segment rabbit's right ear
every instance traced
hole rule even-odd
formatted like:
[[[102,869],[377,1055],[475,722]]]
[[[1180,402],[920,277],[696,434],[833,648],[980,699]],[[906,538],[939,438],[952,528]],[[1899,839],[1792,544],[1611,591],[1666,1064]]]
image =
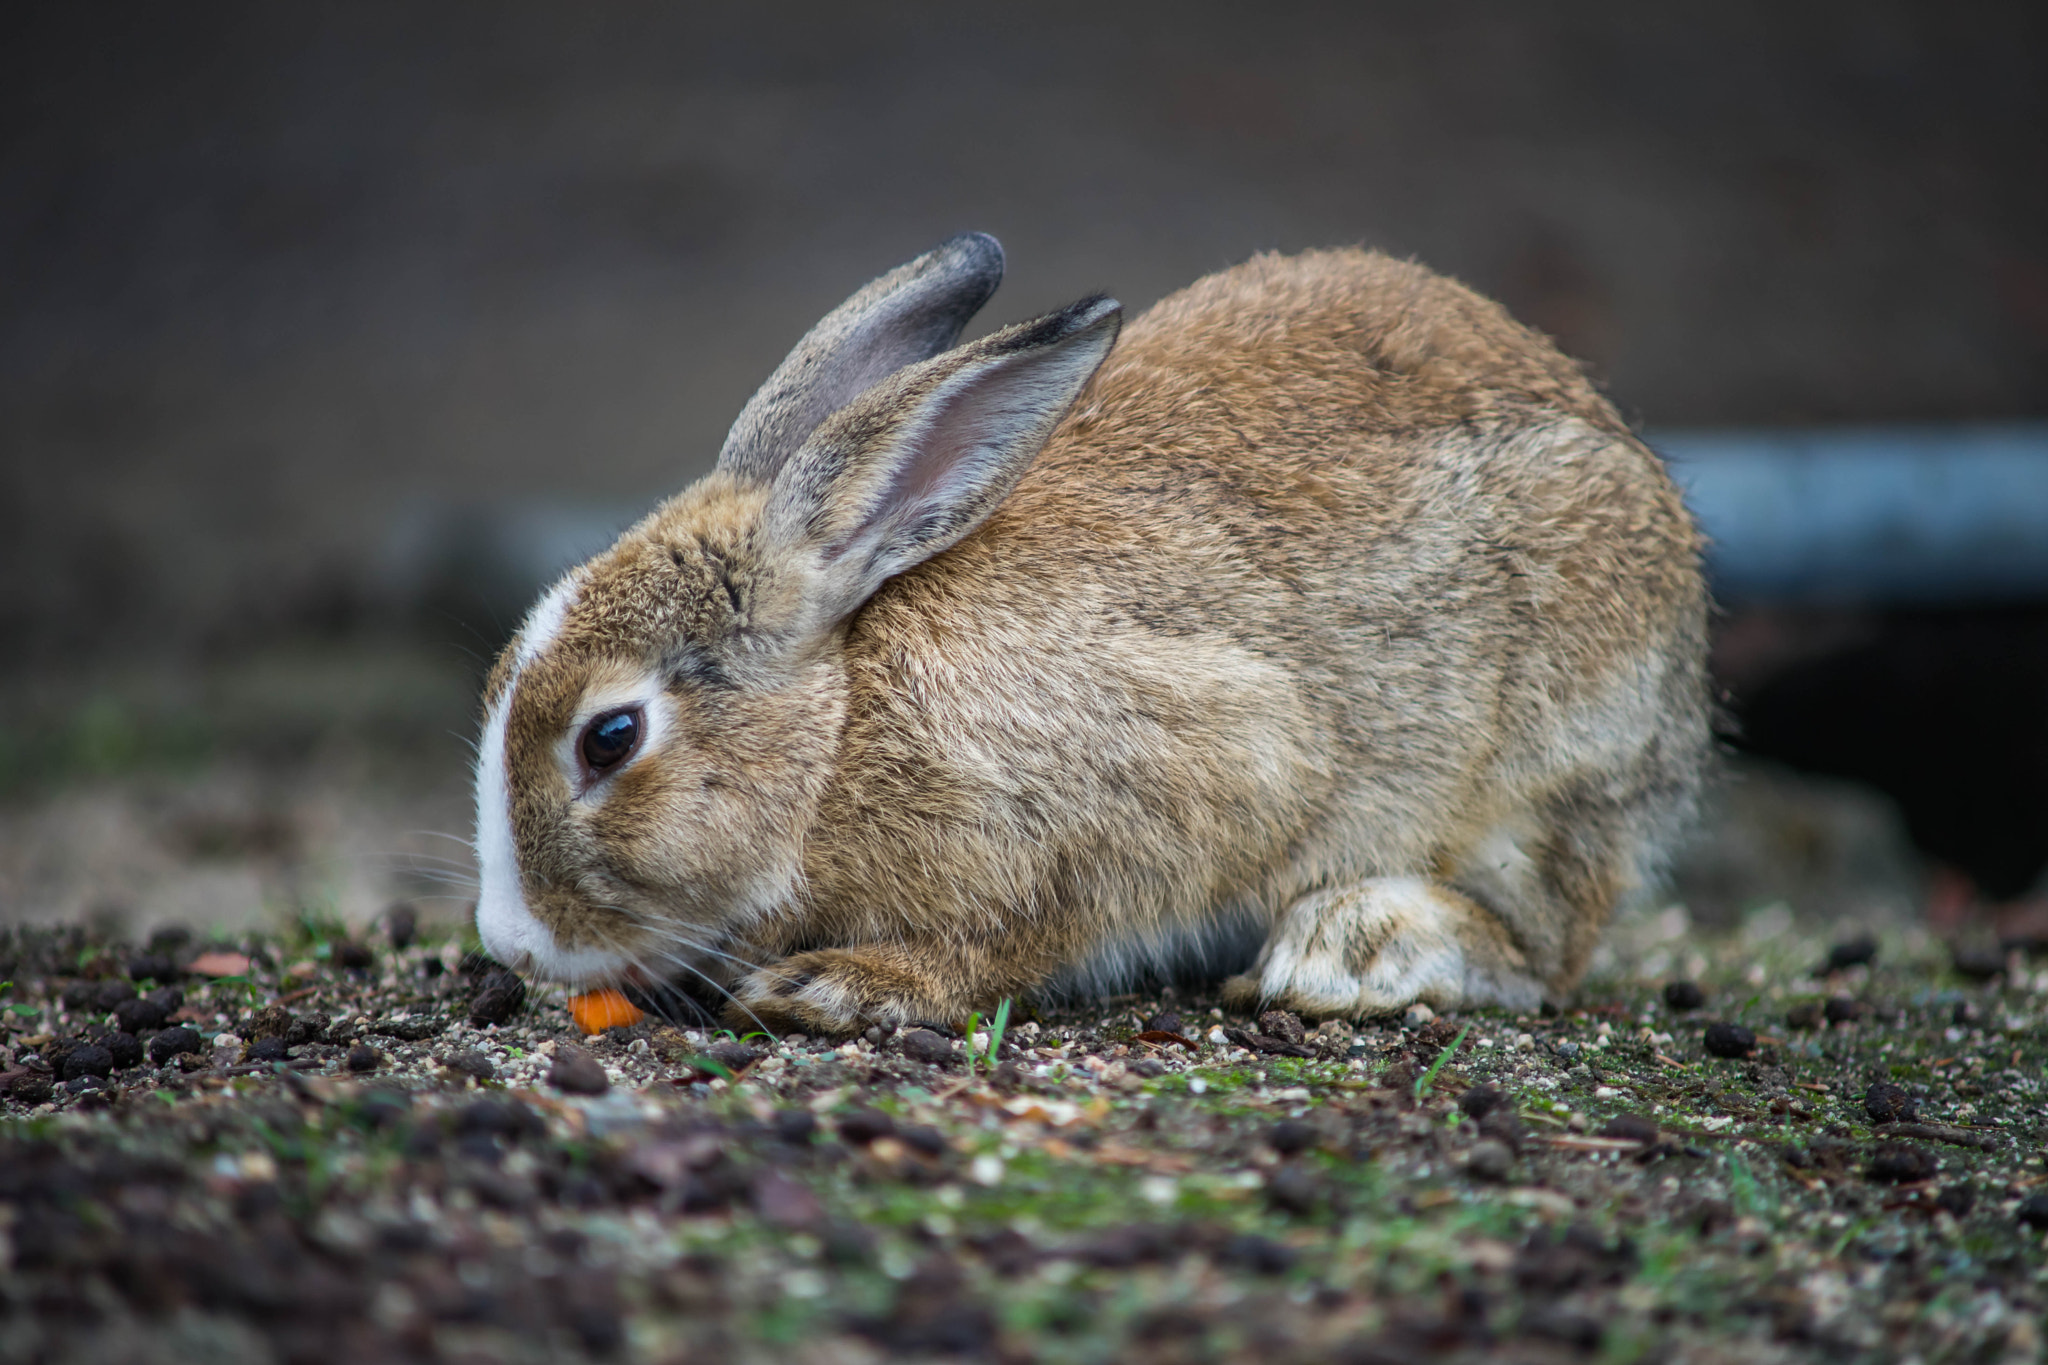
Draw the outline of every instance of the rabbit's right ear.
[[[716,467],[753,481],[769,482],[818,425],[873,385],[906,366],[929,359],[955,345],[964,326],[992,295],[1003,277],[1004,257],[999,242],[984,233],[960,234],[870,283],[825,317],[804,337],[744,408],[728,434]]]

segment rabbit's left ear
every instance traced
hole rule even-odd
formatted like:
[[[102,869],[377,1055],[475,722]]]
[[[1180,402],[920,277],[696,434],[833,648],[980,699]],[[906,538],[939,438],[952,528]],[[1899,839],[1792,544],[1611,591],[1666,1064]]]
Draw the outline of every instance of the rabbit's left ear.
[[[822,622],[844,618],[889,578],[950,547],[980,524],[1009,493],[1116,342],[1122,311],[1116,300],[1095,296],[904,370],[824,422],[779,472],[762,519],[771,543],[810,560],[819,597],[809,603]]]
[[[1003,276],[1004,254],[995,237],[970,232],[956,237],[869,283],[815,325],[751,399],[732,426],[716,467],[750,480],[769,481],[821,422],[866,390],[903,367],[929,359],[952,347],[966,324],[994,292]]]

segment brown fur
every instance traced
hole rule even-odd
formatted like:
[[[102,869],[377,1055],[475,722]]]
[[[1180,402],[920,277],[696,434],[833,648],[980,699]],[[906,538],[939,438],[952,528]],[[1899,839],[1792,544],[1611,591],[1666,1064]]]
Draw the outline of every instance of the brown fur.
[[[1292,967],[1280,934],[1235,994],[1327,1013],[1562,996],[1572,989],[1614,904],[1644,878],[1691,799],[1707,744],[1699,539],[1665,471],[1571,363],[1488,301],[1416,265],[1351,250],[1261,257],[1201,281],[1138,318],[1020,478],[963,540],[885,581],[849,616],[819,609],[821,552],[794,556],[765,480],[717,473],[671,501],[580,572],[578,596],[550,647],[512,679],[506,754],[523,884],[534,913],[568,944],[608,944],[644,962],[666,952],[713,974],[770,1021],[835,1032],[869,1019],[955,1019],[1001,998],[1171,960],[1191,938],[1276,925],[1302,906],[1311,961]],[[659,671],[686,737],[620,774],[600,802],[576,802],[556,759],[581,699],[612,669]],[[865,395],[819,430],[859,459],[944,379],[960,348]],[[773,902],[739,916],[732,908],[769,875]]]

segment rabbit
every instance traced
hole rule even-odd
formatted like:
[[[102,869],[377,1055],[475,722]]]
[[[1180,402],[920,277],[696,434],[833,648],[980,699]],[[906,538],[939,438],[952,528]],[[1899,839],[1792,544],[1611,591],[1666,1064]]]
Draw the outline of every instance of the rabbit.
[[[696,979],[717,992],[729,1017],[816,1035],[967,1016],[1001,1001],[1209,971],[1233,1006],[1362,1019],[1410,1007],[1531,1009],[1568,1000],[1616,903],[1644,887],[1689,817],[1711,749],[1700,537],[1664,467],[1570,360],[1495,304],[1422,266],[1356,248],[1260,255],[1162,300],[1122,330],[1120,304],[1101,295],[956,345],[1003,272],[995,239],[965,234],[880,277],[818,323],[743,409],[711,471],[545,592],[488,677],[477,777],[478,931],[501,962],[579,987]]]

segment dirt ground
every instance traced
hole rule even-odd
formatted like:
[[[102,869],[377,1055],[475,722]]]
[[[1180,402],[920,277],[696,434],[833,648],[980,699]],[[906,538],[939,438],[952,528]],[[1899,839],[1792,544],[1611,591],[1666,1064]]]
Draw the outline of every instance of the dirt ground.
[[[1229,1016],[1199,990],[1016,1008],[1000,1038],[964,1038],[963,1020],[849,1041],[759,1037],[649,1019],[582,1040],[556,991],[514,988],[463,939],[469,660],[309,649],[215,669],[10,697],[0,902],[0,1359],[31,1361],[613,1360],[1504,1361],[2038,1360],[2048,1272],[2042,1095],[2048,963],[1939,945],[1919,926],[1920,873],[1887,807],[1864,794],[1748,766],[1732,770],[1671,893],[1619,919],[1575,1008],[1557,1016],[1385,1020],[1363,1026]]]
[[[0,1357],[26,1361],[621,1360],[1694,1361],[2039,1359],[2048,1208],[2041,1101],[2043,973],[2015,958],[1954,965],[1908,934],[1828,945],[1765,906],[1733,932],[1702,934],[1671,912],[1625,924],[1605,969],[1560,1017],[1412,1017],[1360,1027],[1227,1015],[1201,994],[1167,992],[1012,1015],[999,1038],[935,1027],[845,1041],[731,1034],[646,1020],[580,1041],[557,996],[519,990],[456,942],[355,935],[311,918],[285,934],[114,944],[84,928],[10,933],[0,1149]],[[1678,953],[1692,987],[1643,970]]]

